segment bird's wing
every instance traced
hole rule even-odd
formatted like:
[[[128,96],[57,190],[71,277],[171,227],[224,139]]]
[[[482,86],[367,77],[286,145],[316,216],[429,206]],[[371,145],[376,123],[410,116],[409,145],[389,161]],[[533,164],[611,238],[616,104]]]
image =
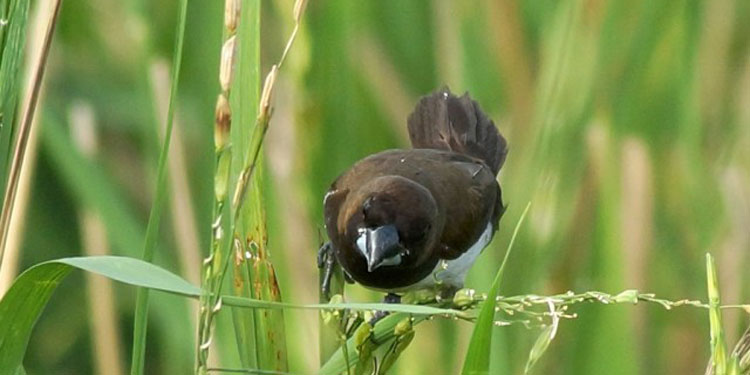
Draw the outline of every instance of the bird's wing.
[[[338,234],[337,222],[341,207],[345,201],[350,189],[341,189],[337,188],[335,183],[326,194],[324,198],[324,214],[326,229],[330,240],[337,244]]]

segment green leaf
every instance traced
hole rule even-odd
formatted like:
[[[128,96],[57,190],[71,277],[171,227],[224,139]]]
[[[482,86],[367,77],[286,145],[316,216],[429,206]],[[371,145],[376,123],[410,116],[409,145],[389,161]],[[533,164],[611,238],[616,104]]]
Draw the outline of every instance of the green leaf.
[[[440,308],[422,305],[395,304],[379,303],[342,303],[320,304],[298,304],[263,300],[234,296],[229,296],[223,295],[222,302],[227,305],[238,307],[278,309],[283,309],[287,308],[294,309],[325,310],[342,310],[344,309],[362,311],[385,311],[397,313],[405,313],[426,316],[433,315],[456,316],[466,316],[466,313],[458,310]]]
[[[200,289],[177,276],[157,266],[136,259],[111,256],[67,258],[39,264],[27,270],[19,276],[0,302],[0,374],[12,374],[21,364],[33,327],[50,297],[58,285],[73,267],[99,274],[115,280],[134,285],[190,296],[198,296]]]
[[[242,8],[237,38],[238,42],[237,71],[230,100],[233,116],[231,135],[233,148],[243,151],[234,153],[233,168],[237,168],[239,178],[232,203],[232,210],[236,213],[232,237],[238,239],[233,250],[240,254],[233,263],[234,283],[234,294],[267,301],[280,301],[281,297],[275,270],[270,258],[267,246],[268,239],[265,204],[265,197],[263,193],[263,161],[261,149],[268,125],[269,117],[258,112],[260,97],[260,31],[261,2],[247,2]],[[244,367],[284,372],[288,370],[286,337],[283,310],[259,313],[251,310],[235,310],[233,316],[236,328],[238,348]]]
[[[485,301],[482,306],[479,316],[475,324],[474,328],[465,359],[462,374],[485,374],[489,373],[491,346],[496,306],[494,302],[497,296],[504,269],[521,225],[530,207],[529,202],[520,217],[509,243],[508,248]]]
[[[20,366],[33,328],[44,307],[60,282],[75,268],[101,275],[113,280],[140,287],[196,298],[200,296],[201,290],[175,274],[153,264],[134,258],[114,256],[96,256],[66,258],[40,263],[28,269],[18,277],[0,302],[0,375],[11,374]],[[380,310],[398,312],[390,317],[405,317],[404,313],[424,316],[437,314],[450,315],[458,315],[464,312],[454,310],[434,308],[429,306],[358,303],[324,304],[296,304],[259,300],[234,296],[221,296],[225,305],[245,308],[284,309],[311,309],[318,310],[329,309]],[[383,338],[392,332],[398,320],[385,319],[376,326],[376,337]]]
[[[723,328],[721,323],[720,296],[715,265],[714,260],[710,253],[706,253],[707,284],[709,303],[709,308],[711,356],[711,362],[710,366],[714,369],[714,374],[719,375],[724,375],[728,373],[727,356],[727,350],[725,345]]]
[[[8,23],[0,27],[0,186],[4,187],[10,153],[13,126],[21,76],[19,72],[23,60],[25,40],[25,30],[27,29],[28,15],[30,1],[16,0],[8,3],[2,2],[3,12],[0,18],[7,19]],[[8,8],[8,15],[4,14],[6,5]]]
[[[237,34],[235,71],[231,89],[230,104],[232,112],[231,143],[233,149],[231,167],[230,197],[236,186],[240,174],[245,165],[253,127],[257,114],[256,108],[259,101],[260,73],[260,13],[261,1],[245,2],[242,6]],[[263,343],[263,320],[253,310],[231,309],[237,348],[242,366],[248,368],[274,369],[271,359],[266,355],[268,346]],[[231,249],[226,256],[234,256],[231,252],[236,251],[242,254],[248,252],[255,258],[259,246],[258,233],[265,224],[262,219],[256,216],[258,206],[254,204],[254,197],[248,197],[251,203],[239,208],[231,206],[232,216],[230,220],[232,238],[239,238],[238,243],[241,248]],[[259,292],[254,286],[253,261],[248,261],[245,256],[237,258],[244,260],[238,264],[232,263],[233,287],[233,294],[249,297],[257,297]],[[258,187],[257,181],[258,175],[257,170],[250,183],[250,190]],[[247,243],[251,236],[255,245],[250,249]],[[239,209],[237,218],[233,213]]]

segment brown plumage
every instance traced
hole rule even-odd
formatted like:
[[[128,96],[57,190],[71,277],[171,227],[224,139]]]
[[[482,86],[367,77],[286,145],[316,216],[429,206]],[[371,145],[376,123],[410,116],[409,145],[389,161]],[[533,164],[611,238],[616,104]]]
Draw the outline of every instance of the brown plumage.
[[[414,287],[430,286],[430,277],[441,260],[449,261],[458,259],[477,243],[483,248],[496,229],[503,210],[500,187],[495,178],[507,155],[506,141],[498,132],[493,123],[467,95],[457,98],[445,88],[420,100],[408,121],[409,133],[414,149],[385,151],[360,160],[333,183],[324,201],[325,221],[335,258],[354,280],[368,287],[389,291],[402,291]],[[461,287],[467,265],[457,260],[461,274],[456,276],[447,275],[445,280],[449,287]]]
[[[408,129],[412,147],[416,149],[423,148],[449,150],[456,153],[468,155],[484,161],[496,176],[504,162],[508,151],[506,139],[500,135],[494,124],[481,110],[477,102],[472,100],[467,93],[460,97],[453,97],[446,87],[431,95],[423,97],[408,118]]]

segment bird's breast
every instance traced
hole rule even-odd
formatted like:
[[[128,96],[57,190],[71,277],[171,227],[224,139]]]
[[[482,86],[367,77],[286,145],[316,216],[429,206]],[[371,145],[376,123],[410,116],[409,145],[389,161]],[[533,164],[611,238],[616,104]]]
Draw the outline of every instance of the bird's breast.
[[[373,288],[388,293],[401,293],[415,290],[445,287],[455,289],[459,289],[463,287],[467,273],[483,250],[491,241],[494,233],[493,228],[491,223],[489,223],[480,237],[467,251],[457,258],[452,260],[439,260],[432,272],[418,282],[408,286],[389,289]]]

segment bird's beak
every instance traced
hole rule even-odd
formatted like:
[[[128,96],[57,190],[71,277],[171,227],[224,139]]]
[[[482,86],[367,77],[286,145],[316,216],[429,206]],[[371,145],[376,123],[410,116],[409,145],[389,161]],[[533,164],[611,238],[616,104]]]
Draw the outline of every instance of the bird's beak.
[[[366,248],[363,252],[367,260],[368,268],[369,273],[381,266],[384,260],[392,256],[397,255],[400,250],[399,238],[397,230],[394,225],[386,225],[372,229],[366,229],[362,235],[365,236],[365,244]]]

